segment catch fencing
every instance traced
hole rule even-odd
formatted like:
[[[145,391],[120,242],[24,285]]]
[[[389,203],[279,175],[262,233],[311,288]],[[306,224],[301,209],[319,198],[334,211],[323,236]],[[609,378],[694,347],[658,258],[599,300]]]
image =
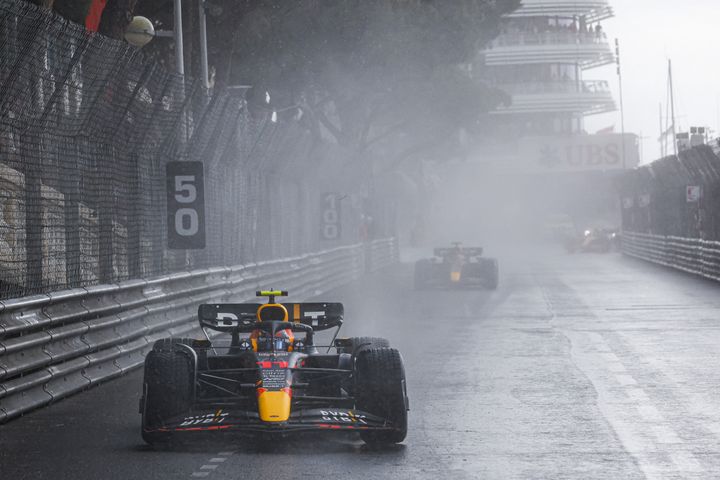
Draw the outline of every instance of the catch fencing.
[[[664,236],[720,241],[720,160],[709,146],[700,146],[680,152],[677,157],[673,156],[662,159],[628,172],[621,177],[618,184],[622,203],[622,222],[624,231]]]
[[[679,155],[664,158],[626,173],[619,181],[619,187],[622,205],[622,251],[626,255],[710,279],[720,281],[720,160],[711,146],[704,145],[681,151]]]
[[[210,302],[237,302],[251,300],[259,286],[288,289],[295,301],[311,297],[356,279],[368,271],[374,271],[398,261],[396,239],[385,239],[368,243],[346,246],[285,259],[228,267],[220,267],[177,273],[145,280],[137,280],[70,290],[0,302],[0,423],[102,382],[123,374],[141,365],[153,342],[163,337],[187,335],[198,329],[197,310],[199,304]]]
[[[24,0],[0,0],[0,300],[63,290],[109,284],[216,266],[245,264],[306,253],[357,242],[362,202],[356,198],[344,203],[344,237],[327,243],[320,236],[321,203],[318,176],[333,184],[332,172],[320,169],[313,138],[297,119],[284,116],[273,120],[269,107],[251,114],[241,89],[204,90],[199,82],[170,73],[126,43],[102,37]],[[179,159],[205,162],[206,249],[199,251],[174,251],[166,247],[165,164]]]

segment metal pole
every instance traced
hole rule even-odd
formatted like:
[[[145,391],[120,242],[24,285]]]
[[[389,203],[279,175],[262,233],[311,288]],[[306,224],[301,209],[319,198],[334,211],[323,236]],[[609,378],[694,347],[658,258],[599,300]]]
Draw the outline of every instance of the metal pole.
[[[182,0],[174,0],[174,26],[173,30],[176,58],[176,70],[178,74],[184,77],[185,75],[184,62],[184,53],[182,11]],[[182,112],[183,117],[180,128],[180,135],[183,141],[186,142],[188,134],[188,123],[187,112]],[[183,77],[182,84],[182,101],[185,102],[185,81]]]
[[[617,72],[619,83],[620,111],[621,117],[621,132],[622,154],[623,169],[627,169],[626,162],[626,156],[625,133],[624,109],[623,86],[621,68],[620,53],[619,41],[616,37],[615,41],[616,49]]]
[[[207,36],[205,2],[204,0],[198,0],[199,10],[199,24],[200,44],[201,66],[202,83],[206,90],[210,88],[209,80],[208,61]]]
[[[659,120],[660,132],[659,141],[661,153],[661,158],[664,158],[666,155],[666,138],[664,126],[663,121],[663,115],[662,104],[660,101],[659,106]]]
[[[673,143],[674,155],[677,156],[678,154],[678,149],[676,128],[675,119],[675,112],[674,93],[673,86],[672,67],[671,60],[668,60],[668,67],[670,98],[672,125]]]
[[[173,30],[175,43],[176,63],[176,67],[177,73],[184,76],[184,60],[183,37],[182,12],[182,0],[174,0],[174,26]]]

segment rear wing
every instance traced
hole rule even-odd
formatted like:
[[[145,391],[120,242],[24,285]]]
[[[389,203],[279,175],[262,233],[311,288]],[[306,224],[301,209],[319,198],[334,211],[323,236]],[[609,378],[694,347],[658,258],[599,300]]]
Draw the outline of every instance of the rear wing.
[[[201,304],[198,309],[198,317],[202,327],[222,332],[250,332],[255,328],[255,324],[258,320],[257,315],[258,309],[265,304],[255,303],[245,303],[241,304]],[[322,331],[342,325],[344,313],[344,307],[342,303],[282,303],[288,312],[288,321],[299,323],[312,327],[314,331]]]
[[[483,252],[483,247],[463,247],[461,250],[463,254],[467,257],[478,257],[482,256]],[[443,258],[448,256],[457,251],[456,248],[451,247],[447,248],[434,248],[434,256]]]

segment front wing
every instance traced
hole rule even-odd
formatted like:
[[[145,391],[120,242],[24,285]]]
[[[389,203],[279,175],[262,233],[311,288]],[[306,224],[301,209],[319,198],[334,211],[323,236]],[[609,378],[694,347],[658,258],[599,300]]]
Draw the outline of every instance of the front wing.
[[[362,411],[343,409],[311,409],[294,411],[287,422],[272,423],[261,421],[257,412],[249,411],[236,411],[229,409],[220,408],[212,413],[207,410],[198,410],[184,415],[171,418],[165,421],[163,426],[153,429],[145,429],[147,433],[161,432],[165,433],[216,432],[283,433],[321,431],[350,431],[373,430],[387,430],[392,429],[392,424],[385,419]]]

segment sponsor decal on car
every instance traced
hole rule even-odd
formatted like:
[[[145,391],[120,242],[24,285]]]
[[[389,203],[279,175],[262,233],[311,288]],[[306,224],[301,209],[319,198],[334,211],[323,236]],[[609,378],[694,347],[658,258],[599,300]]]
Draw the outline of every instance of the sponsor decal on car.
[[[321,410],[322,420],[327,422],[340,423],[359,423],[367,425],[366,416],[362,415],[357,415],[351,411]]]
[[[195,425],[216,424],[221,424],[225,420],[229,413],[224,413],[222,409],[218,409],[215,413],[211,413],[203,415],[194,416],[186,417],[180,425],[182,427]]]

